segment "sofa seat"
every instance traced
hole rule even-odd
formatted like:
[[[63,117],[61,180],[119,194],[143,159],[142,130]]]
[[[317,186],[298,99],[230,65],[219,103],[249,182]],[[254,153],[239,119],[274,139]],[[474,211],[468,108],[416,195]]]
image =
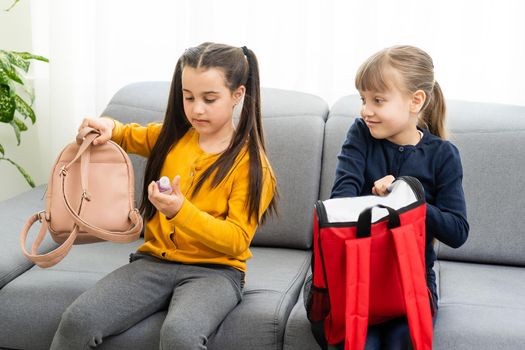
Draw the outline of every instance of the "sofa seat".
[[[48,269],[33,267],[5,286],[0,291],[0,329],[2,329],[2,346],[12,349],[48,349],[63,312],[82,292],[91,287],[106,274],[128,262],[129,253],[135,251],[142,241],[127,244],[117,244],[108,242],[74,246],[68,256],[56,266]],[[210,341],[210,349],[233,349],[230,344],[236,344],[235,349],[281,349],[284,330],[288,316],[298,297],[310,259],[310,252],[293,249],[262,247],[252,247],[253,258],[249,260],[243,301],[235,308]],[[151,316],[120,335],[107,339],[100,349],[151,349],[158,348],[159,332],[166,313],[162,311]],[[22,313],[32,317],[19,317]]]
[[[30,216],[43,209],[43,199],[46,186],[42,185],[13,198],[4,201],[0,201],[0,222],[2,226],[2,232],[9,232],[12,234],[6,235],[2,235],[0,249],[0,280],[0,290],[5,285],[32,267],[33,263],[24,257],[21,253],[19,246],[20,237],[19,233]],[[48,237],[41,244],[42,250],[48,251],[57,245]],[[36,223],[30,231],[30,237],[35,237],[38,231]],[[34,238],[29,238],[32,243]]]
[[[138,247],[139,242],[128,244],[119,244],[107,242],[74,246],[70,252],[62,262],[50,268],[44,270],[36,265],[0,290],[0,308],[2,312],[0,319],[0,328],[3,336],[2,346],[15,349],[48,349],[60,321],[61,316],[65,309],[84,291],[92,286],[106,274],[127,262],[129,254]],[[30,317],[20,317],[20,314],[32,315]]]
[[[433,349],[438,350],[463,350],[523,349],[525,344],[525,299],[522,294],[525,289],[525,269],[521,267],[504,266],[437,260],[434,269],[439,277],[438,286],[440,296],[438,315],[434,330]],[[284,340],[284,350],[296,349],[313,350],[320,350],[311,332],[301,294],[289,317]]]
[[[297,349],[306,350],[321,350],[321,347],[317,343],[311,331],[310,324],[307,318],[303,298],[304,298],[302,289],[300,295],[296,304],[293,308],[289,316],[284,337],[284,341],[283,350],[293,350]]]
[[[436,268],[439,272],[439,287],[440,299],[438,315],[435,327],[434,344],[434,349],[476,349],[480,350],[507,349],[523,349],[525,345],[525,299],[523,295],[525,288],[525,269],[521,267],[503,266],[439,260],[436,264]]]

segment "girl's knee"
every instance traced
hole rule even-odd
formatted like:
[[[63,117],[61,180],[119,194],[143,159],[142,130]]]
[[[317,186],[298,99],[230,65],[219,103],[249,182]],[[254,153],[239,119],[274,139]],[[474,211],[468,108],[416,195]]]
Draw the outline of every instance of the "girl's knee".
[[[53,341],[52,349],[64,349],[68,348],[73,349],[77,349],[84,348],[88,346],[94,347],[98,345],[102,342],[102,333],[98,330],[96,322],[92,318],[88,316],[89,314],[79,309],[73,304],[68,307],[63,314]]]
[[[187,329],[183,326],[178,325],[173,323],[165,322],[161,328],[160,337],[160,350],[166,350],[170,349],[185,350],[206,349],[207,337],[199,334],[195,330]]]
[[[64,312],[62,315],[58,330],[70,334],[76,334],[81,333],[86,319],[82,317],[82,312],[77,308],[73,305],[70,305]]]

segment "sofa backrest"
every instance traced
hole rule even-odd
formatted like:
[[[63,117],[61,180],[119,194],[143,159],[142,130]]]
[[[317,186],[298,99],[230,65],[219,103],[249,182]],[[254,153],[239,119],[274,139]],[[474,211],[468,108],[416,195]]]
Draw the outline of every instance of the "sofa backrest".
[[[464,187],[467,204],[467,214],[470,226],[469,238],[464,246],[456,250],[442,244],[438,245],[438,257],[444,259],[525,266],[525,227],[519,223],[523,217],[525,200],[525,179],[523,175],[525,168],[525,107],[460,101],[449,101],[447,106],[449,120],[450,138],[460,151],[464,172]]]
[[[268,155],[276,176],[280,198],[278,203],[279,217],[272,217],[257,231],[252,244],[256,246],[271,246],[307,249],[312,246],[313,212],[313,206],[319,195],[319,189],[324,127],[325,120],[328,114],[328,106],[325,101],[316,96],[303,93],[272,89],[263,89],[262,94],[262,111]]]
[[[469,239],[460,249],[453,249],[441,243],[436,246],[439,259],[525,266],[525,227],[519,224],[524,211],[522,206],[525,201],[525,179],[522,175],[525,169],[525,107],[450,100],[447,104],[447,125],[450,132],[450,140],[458,147],[462,160],[464,175],[463,183],[467,205],[467,214],[470,227]],[[329,197],[335,174],[336,159],[347,132],[355,117],[359,116],[360,100],[356,94],[339,99],[331,109],[326,123],[321,183],[321,199]]]
[[[169,82],[141,82],[131,84],[123,87],[114,95],[101,115],[111,117],[124,123],[129,123],[133,122],[143,125],[153,122],[160,122],[164,119],[165,111],[169,93]],[[144,170],[146,163],[146,158],[136,155],[131,154],[130,157],[134,168],[135,178],[135,200],[137,206],[141,199]]]
[[[337,163],[337,157],[345,140],[348,129],[359,115],[361,99],[356,95],[351,95],[340,98],[331,108],[325,126],[325,132],[322,164],[320,198],[318,199],[324,200],[329,198],[335,177],[335,171]]]
[[[313,206],[319,194],[319,189],[324,123],[329,111],[325,101],[316,96],[298,92],[277,89],[263,88],[261,94],[262,114],[268,155],[276,176],[280,198],[278,205],[280,216],[269,219],[266,224],[259,228],[251,245],[256,246],[269,246],[307,249],[311,247]],[[124,123],[135,122],[142,124],[163,120],[169,92],[169,82],[141,82],[128,85],[117,92],[102,114],[110,116]],[[135,171],[135,197],[137,201],[141,198],[143,175],[146,160],[142,157],[131,155]]]

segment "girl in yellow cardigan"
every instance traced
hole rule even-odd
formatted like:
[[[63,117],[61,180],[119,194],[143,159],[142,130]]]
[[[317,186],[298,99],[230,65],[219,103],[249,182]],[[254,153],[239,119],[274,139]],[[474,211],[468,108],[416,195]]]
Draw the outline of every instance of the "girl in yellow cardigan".
[[[102,144],[111,138],[129,152],[147,156],[141,212],[147,221],[144,234],[144,243],[131,258],[131,263],[115,270],[78,298],[64,313],[52,344],[51,349],[88,349],[100,345],[106,337],[120,333],[162,309],[169,309],[160,334],[160,349],[206,349],[208,338],[232,309],[241,301],[247,260],[251,257],[249,246],[257,227],[275,207],[275,179],[266,155],[261,119],[258,64],[255,54],[250,49],[205,42],[199,46],[187,49],[176,64],[164,122],[146,125],[124,124],[109,118],[85,119],[80,127],[90,126],[102,132],[94,144]],[[160,192],[156,182],[162,175],[172,179],[172,193]],[[239,122],[235,127],[232,117],[234,108],[244,98]]]

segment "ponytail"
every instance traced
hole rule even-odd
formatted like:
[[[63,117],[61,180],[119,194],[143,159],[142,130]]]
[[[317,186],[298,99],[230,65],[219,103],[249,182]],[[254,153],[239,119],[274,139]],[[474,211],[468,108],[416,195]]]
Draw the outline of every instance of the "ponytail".
[[[443,139],[447,139],[447,131],[445,125],[446,109],[446,105],[444,97],[441,89],[437,81],[435,81],[429,99],[428,103],[424,109],[422,113],[421,121],[423,125],[420,125],[427,128],[433,134]]]
[[[247,135],[249,158],[249,196],[247,206],[249,218],[254,218],[261,223],[265,223],[267,212],[272,214],[276,212],[276,204],[277,190],[267,210],[259,220],[260,206],[260,199],[262,195],[263,182],[262,163],[261,155],[265,153],[266,149],[264,139],[261,110],[260,95],[260,87],[258,63],[257,59],[253,52],[245,47],[241,47],[247,59],[249,72],[245,87],[246,91],[238,127],[233,139],[237,139],[244,144]]]

